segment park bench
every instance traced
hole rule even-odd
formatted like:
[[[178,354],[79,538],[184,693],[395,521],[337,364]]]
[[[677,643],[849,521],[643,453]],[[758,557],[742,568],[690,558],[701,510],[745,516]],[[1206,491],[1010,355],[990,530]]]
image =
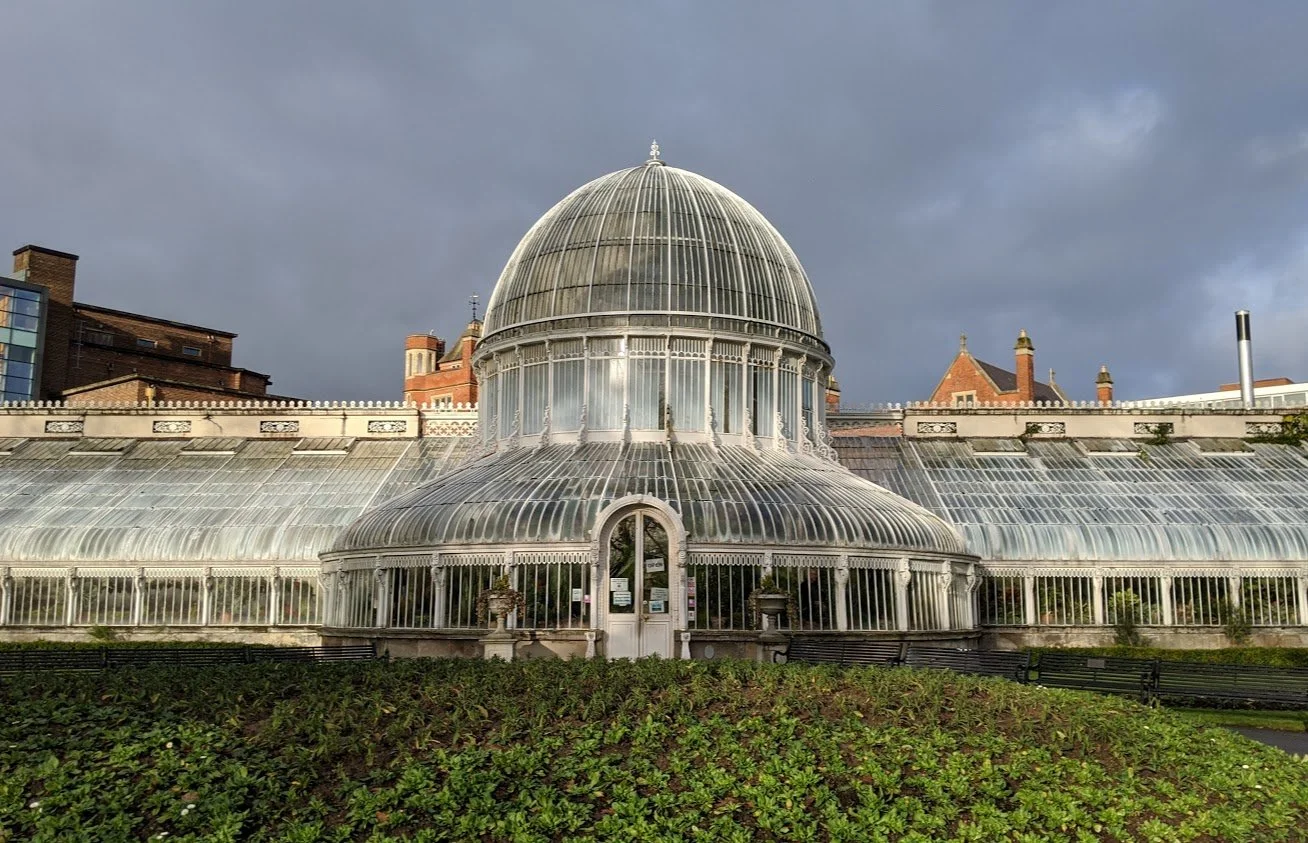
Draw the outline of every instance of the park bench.
[[[866,641],[807,637],[792,639],[786,652],[787,661],[843,665],[872,665],[893,666],[902,663],[903,643],[896,641]]]
[[[998,677],[1021,683],[1028,683],[1031,664],[1031,653],[1023,651],[989,651],[909,647],[905,662],[907,666],[946,669],[959,673]]]
[[[1153,660],[1089,656],[1079,654],[1044,652],[1040,654],[1034,669],[1038,677],[1035,681],[1041,686],[1068,689],[1083,690],[1131,696],[1146,702],[1155,690],[1157,677],[1157,662]]]
[[[1241,665],[1160,661],[1156,692],[1161,698],[1268,703],[1308,709],[1308,669]]]

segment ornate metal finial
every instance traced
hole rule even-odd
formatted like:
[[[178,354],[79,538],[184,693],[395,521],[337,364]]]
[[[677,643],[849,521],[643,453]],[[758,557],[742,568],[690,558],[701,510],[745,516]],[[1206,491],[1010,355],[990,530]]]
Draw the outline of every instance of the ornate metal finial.
[[[959,349],[960,353],[967,351],[967,337],[966,333],[961,333],[960,338]]]
[[[652,140],[650,148],[650,161],[656,161],[660,160],[660,148],[656,140]]]
[[[477,321],[477,314],[479,302],[479,295],[473,295],[468,298],[468,303],[471,309],[473,323]]]

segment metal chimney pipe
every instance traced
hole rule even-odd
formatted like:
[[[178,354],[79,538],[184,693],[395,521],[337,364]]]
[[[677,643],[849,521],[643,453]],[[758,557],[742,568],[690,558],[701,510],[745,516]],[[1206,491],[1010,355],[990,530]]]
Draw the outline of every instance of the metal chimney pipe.
[[[1254,394],[1254,381],[1253,377],[1250,323],[1250,315],[1248,310],[1240,310],[1235,313],[1236,321],[1240,388],[1242,404],[1246,409],[1253,408],[1255,403]]]

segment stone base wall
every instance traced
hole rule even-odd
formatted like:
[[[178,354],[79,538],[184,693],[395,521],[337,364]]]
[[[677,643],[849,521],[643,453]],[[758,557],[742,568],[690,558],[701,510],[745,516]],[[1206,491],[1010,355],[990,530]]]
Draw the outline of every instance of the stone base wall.
[[[330,629],[323,632],[323,643],[330,646],[369,643],[374,644],[379,654],[387,654],[392,658],[481,658],[481,639],[489,630],[358,630]],[[757,660],[765,655],[757,632],[691,631],[690,654],[693,659],[730,659]],[[549,658],[586,658],[587,644],[584,630],[543,631],[517,631],[516,659]],[[873,633],[803,633],[805,640],[830,640],[833,644],[847,640],[900,641],[923,647],[976,649],[979,643],[979,634],[967,632]],[[602,659],[606,653],[602,632],[595,643],[595,656]],[[681,631],[674,635],[673,658],[681,658]]]

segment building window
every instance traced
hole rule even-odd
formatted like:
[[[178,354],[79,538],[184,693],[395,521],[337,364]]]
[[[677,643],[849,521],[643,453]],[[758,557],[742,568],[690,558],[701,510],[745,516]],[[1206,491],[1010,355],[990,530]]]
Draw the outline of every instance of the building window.
[[[201,356],[201,349],[193,346],[183,346],[182,351],[184,355],[192,357],[197,357]]]
[[[87,329],[84,333],[85,342],[89,344],[105,346],[112,346],[114,343],[114,337],[112,333],[106,331],[94,329]]]
[[[962,406],[973,405],[977,403],[976,391],[969,391],[967,392],[956,392],[952,394],[955,406]]]
[[[9,284],[0,284],[0,401],[28,401],[36,398],[35,374],[40,353],[38,342],[43,301],[41,292]]]
[[[157,346],[157,340],[142,338],[136,338],[136,345],[141,348],[148,349],[155,349]]]

